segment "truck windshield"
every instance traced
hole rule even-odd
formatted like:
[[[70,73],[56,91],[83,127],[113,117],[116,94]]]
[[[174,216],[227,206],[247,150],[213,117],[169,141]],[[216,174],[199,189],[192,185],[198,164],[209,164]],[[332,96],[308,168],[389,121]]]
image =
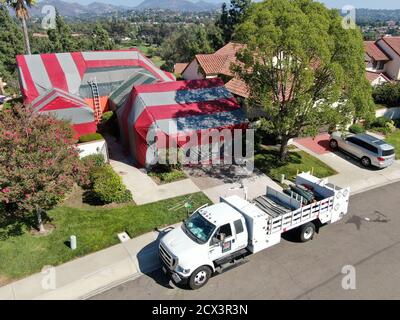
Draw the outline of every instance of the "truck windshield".
[[[215,229],[215,226],[206,219],[198,212],[197,212],[188,219],[182,226],[185,232],[192,238],[197,242],[202,243],[207,242],[210,237]]]

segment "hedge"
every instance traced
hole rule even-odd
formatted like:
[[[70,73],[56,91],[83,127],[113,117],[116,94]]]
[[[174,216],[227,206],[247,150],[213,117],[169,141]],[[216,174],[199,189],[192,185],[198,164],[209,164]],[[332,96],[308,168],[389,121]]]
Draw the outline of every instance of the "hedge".
[[[104,139],[102,135],[99,133],[91,133],[89,134],[88,134],[80,136],[79,141],[79,143],[91,142],[92,141],[102,140]]]
[[[365,131],[364,127],[358,124],[354,124],[349,127],[349,132],[356,134],[364,133]]]
[[[89,166],[90,168],[95,167],[100,167],[105,165],[105,159],[103,154],[92,154],[87,156],[86,156],[81,159],[85,166]]]
[[[105,204],[115,202],[119,203],[132,201],[132,196],[129,190],[128,191],[123,183],[122,179],[112,168],[108,163],[100,167],[95,167],[91,170],[90,175],[90,179],[92,183],[92,189],[90,195],[92,201],[97,202],[101,204]]]

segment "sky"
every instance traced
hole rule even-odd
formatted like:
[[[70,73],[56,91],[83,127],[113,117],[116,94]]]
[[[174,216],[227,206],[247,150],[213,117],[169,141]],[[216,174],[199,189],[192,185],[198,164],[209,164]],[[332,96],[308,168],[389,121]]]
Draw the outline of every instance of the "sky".
[[[400,1],[396,0],[342,0],[318,0],[324,3],[329,7],[334,8],[341,8],[346,5],[351,5],[358,8],[386,9],[400,9]],[[114,4],[117,5],[135,6],[143,0],[63,0],[69,2],[75,2],[83,4],[87,4],[95,1]],[[224,2],[224,0],[204,0],[213,3],[219,3]],[[196,0],[191,0],[192,2],[196,2]]]

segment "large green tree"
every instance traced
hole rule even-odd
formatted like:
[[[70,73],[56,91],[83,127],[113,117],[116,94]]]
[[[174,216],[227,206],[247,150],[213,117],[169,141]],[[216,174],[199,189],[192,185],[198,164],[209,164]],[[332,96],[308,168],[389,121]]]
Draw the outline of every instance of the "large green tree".
[[[244,17],[247,10],[250,6],[252,0],[231,0],[229,6],[224,2],[222,5],[222,10],[221,14],[216,23],[216,24],[222,31],[223,38],[225,43],[230,42],[235,32],[235,28],[242,22]]]
[[[102,27],[100,23],[97,23],[94,27],[92,34],[92,49],[95,50],[109,50],[113,49],[114,45],[113,41],[111,40],[107,31]]]
[[[270,0],[259,3],[252,4],[242,24],[236,29],[238,38],[246,47],[238,54],[238,59],[241,63],[233,67],[238,74],[247,84],[250,91],[250,104],[254,106],[264,108],[268,116],[264,122],[267,130],[281,138],[280,159],[286,159],[288,140],[303,134],[315,134],[320,126],[327,124],[334,125],[339,124],[344,125],[356,117],[364,117],[369,115],[373,107],[371,96],[371,89],[365,77],[363,42],[359,29],[345,29],[342,25],[342,19],[337,10],[330,10],[320,3],[309,0]]]
[[[16,63],[15,56],[24,52],[24,49],[22,33],[15,22],[10,16],[6,7],[0,5],[0,77],[7,81],[10,79],[15,72],[16,68]]]
[[[25,50],[26,54],[31,54],[30,44],[28,31],[27,24],[27,20],[29,17],[29,13],[28,9],[33,5],[35,4],[35,0],[0,0],[1,2],[6,4],[12,8],[13,8],[17,17],[21,22],[23,33]]]
[[[59,14],[57,10],[56,15],[56,25],[54,29],[49,29],[47,33],[51,44],[51,48],[52,52],[71,52],[77,50],[77,44],[71,34],[71,30],[69,26]]]
[[[212,27],[208,30],[204,26],[196,25],[190,25],[181,30],[172,33],[162,44],[160,51],[161,56],[165,62],[164,68],[170,71],[173,71],[173,65],[178,62],[190,62],[196,54],[205,54],[214,52],[214,45],[220,46],[221,42],[220,40],[218,44],[218,30]]]

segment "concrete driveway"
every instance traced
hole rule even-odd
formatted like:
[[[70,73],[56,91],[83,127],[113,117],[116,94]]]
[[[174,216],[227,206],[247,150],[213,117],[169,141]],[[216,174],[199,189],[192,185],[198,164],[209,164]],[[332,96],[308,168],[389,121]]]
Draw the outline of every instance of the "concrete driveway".
[[[185,172],[194,184],[201,190],[215,203],[219,202],[220,197],[224,197],[232,195],[237,195],[243,198],[245,193],[243,186],[247,189],[247,193],[248,199],[252,199],[266,193],[267,185],[277,190],[281,190],[281,187],[266,175],[256,169],[254,171],[250,172],[239,166],[235,165],[220,165],[216,166],[206,166],[185,168]]]

